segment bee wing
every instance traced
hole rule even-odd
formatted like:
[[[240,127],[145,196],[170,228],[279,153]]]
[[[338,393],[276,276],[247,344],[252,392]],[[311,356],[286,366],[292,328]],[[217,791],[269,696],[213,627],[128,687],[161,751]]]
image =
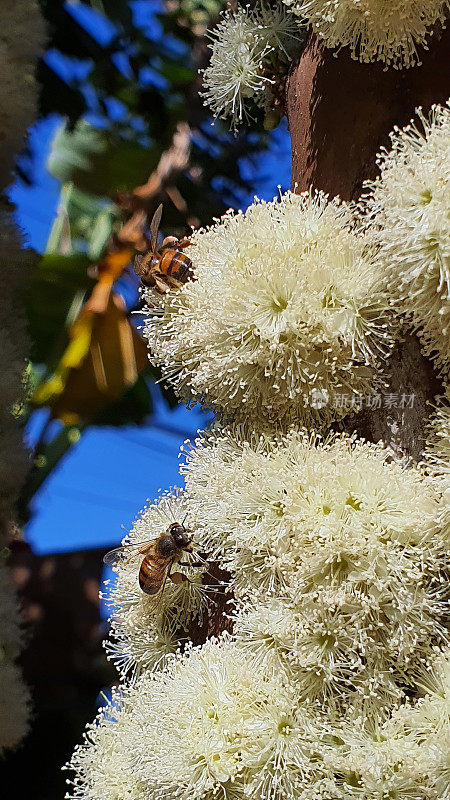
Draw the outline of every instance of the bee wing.
[[[150,236],[151,248],[154,252],[157,248],[158,233],[162,215],[163,208],[163,204],[160,204],[156,210],[153,216],[150,226]]]
[[[147,542],[131,543],[119,546],[113,549],[106,553],[103,559],[104,564],[111,566],[115,565],[120,559],[120,556],[128,550],[135,548],[142,548],[147,547],[153,543],[151,540]]]

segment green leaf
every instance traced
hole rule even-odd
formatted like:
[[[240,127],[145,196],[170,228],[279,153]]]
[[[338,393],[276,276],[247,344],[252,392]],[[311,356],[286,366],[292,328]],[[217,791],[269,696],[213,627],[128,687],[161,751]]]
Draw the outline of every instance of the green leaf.
[[[64,183],[73,182],[79,190],[98,196],[113,197],[119,192],[130,190],[144,182],[158,161],[158,154],[134,141],[126,141],[111,131],[97,130],[82,119],[76,126],[72,133],[63,127],[57,133],[54,138],[48,164],[49,171]]]
[[[132,25],[132,11],[128,2],[124,2],[124,0],[82,0],[86,5],[90,6],[97,11],[105,15],[109,19],[121,22],[126,28]]]
[[[177,85],[187,84],[192,82],[196,76],[195,70],[186,67],[178,63],[165,60],[159,70],[160,74],[176,86]]]
[[[133,386],[128,389],[120,399],[101,411],[92,422],[97,425],[105,425],[120,426],[130,424],[141,424],[146,416],[152,412],[152,401],[150,392],[145,378],[142,374]]]
[[[94,284],[86,272],[91,263],[87,255],[79,253],[66,256],[51,252],[43,257],[34,273],[27,297],[27,311],[29,330],[32,343],[31,357],[32,361],[46,364],[50,369],[61,355],[65,342],[67,318],[76,297],[81,301],[85,293]]]
[[[73,280],[77,286],[83,285],[86,280],[86,271],[91,263],[87,255],[82,253],[78,253],[67,255],[62,255],[58,253],[46,253],[41,259],[35,276],[38,279],[44,276],[52,280],[52,276],[56,281],[60,276],[64,281]]]
[[[29,502],[33,496],[44,482],[58,463],[73,445],[79,440],[83,427],[81,424],[76,426],[63,426],[51,442],[38,448],[35,454],[33,465],[29,472],[21,493],[17,506],[20,521],[23,523],[29,519],[30,515]]]
[[[108,208],[100,212],[95,218],[89,239],[88,254],[95,261],[99,259],[104,249],[106,243],[112,232],[113,226],[113,216],[110,209]]]

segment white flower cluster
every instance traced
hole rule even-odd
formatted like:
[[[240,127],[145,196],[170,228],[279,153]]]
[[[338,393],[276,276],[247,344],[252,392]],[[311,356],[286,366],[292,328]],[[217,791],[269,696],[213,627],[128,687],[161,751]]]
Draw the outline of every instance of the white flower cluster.
[[[435,24],[439,22],[444,24],[449,6],[448,0],[283,0],[286,6],[303,21],[310,24],[315,33],[322,39],[327,47],[350,47],[352,58],[365,62],[378,60],[395,68],[410,67],[420,64],[420,57],[416,47],[421,46],[426,49]]]
[[[123,676],[129,673],[136,675],[143,669],[161,667],[167,662],[168,656],[176,651],[182,641],[186,640],[188,626],[195,621],[197,625],[201,625],[203,612],[206,605],[207,590],[202,584],[202,572],[195,568],[183,570],[190,580],[177,585],[168,580],[155,608],[154,598],[140,590],[138,582],[139,570],[143,557],[138,548],[129,545],[146,543],[165,533],[172,522],[183,522],[188,513],[188,505],[180,492],[172,492],[161,496],[158,502],[145,508],[134,524],[131,533],[122,541],[125,547],[114,568],[117,578],[112,588],[103,595],[111,609],[111,640],[106,643],[107,652]],[[188,518],[185,526],[189,526]]]
[[[146,321],[145,335],[153,358],[184,400],[199,400],[223,416],[232,415],[254,422],[291,420],[317,424],[348,413],[350,409],[333,405],[333,395],[344,392],[357,396],[371,393],[380,383],[380,361],[388,355],[394,339],[388,325],[390,304],[381,286],[382,275],[374,251],[359,231],[352,206],[318,192],[298,195],[288,192],[277,201],[253,203],[245,213],[227,214],[211,228],[194,232],[190,252],[196,280],[161,299],[148,292],[151,315]],[[318,409],[310,400],[317,392],[325,401]]]
[[[223,13],[221,21],[209,35],[212,40],[210,65],[203,72],[203,79],[205,104],[210,107],[215,117],[230,119],[233,129],[250,117],[248,106],[250,100],[258,107],[266,103],[268,90],[273,83],[274,58],[288,59],[294,45],[302,43],[304,35],[298,22],[279,3],[272,7],[264,1],[254,7],[238,7],[234,13],[227,11]]]
[[[379,726],[363,726],[347,721],[342,728],[341,736],[343,744],[341,757],[334,760],[335,770],[342,770],[343,781],[350,781],[358,798],[365,800],[381,800],[385,798],[398,798],[402,800],[447,800],[450,796],[450,652],[447,648],[426,665],[426,670],[416,675],[415,688],[419,698],[398,708],[386,722]],[[353,797],[352,790],[348,796]]]
[[[447,387],[445,394],[440,399],[431,418],[429,426],[429,435],[424,454],[424,462],[427,468],[433,476],[443,482],[444,487],[450,487],[450,387]]]
[[[420,127],[413,123],[402,130],[396,129],[391,135],[392,149],[381,153],[378,160],[381,174],[375,181],[368,183],[369,193],[365,198],[364,207],[371,225],[373,236],[380,248],[380,256],[389,284],[390,293],[398,308],[409,317],[423,344],[424,350],[447,375],[450,367],[450,103],[445,106],[434,106],[428,119],[419,111]]]
[[[22,644],[22,636],[20,628],[20,619],[17,600],[5,565],[0,560],[0,756],[4,754],[4,750],[15,747],[27,732],[29,696],[23,683],[19,668],[15,662],[20,652]]]
[[[300,702],[293,685],[285,683],[280,676],[268,674],[247,660],[239,647],[226,637],[220,643],[213,641],[174,660],[160,673],[144,673],[135,685],[113,693],[113,702],[101,712],[95,724],[89,727],[84,744],[76,749],[69,768],[75,773],[67,798],[75,799],[128,800],[238,800],[383,800],[388,797],[400,800],[447,800],[450,790],[450,777],[448,767],[448,734],[450,711],[450,660],[442,653],[432,666],[434,681],[424,698],[401,708],[388,721],[368,728],[352,709],[340,717]]]
[[[275,440],[262,436],[246,442],[236,429],[202,437],[188,454],[185,467],[186,485],[199,536],[222,567],[230,572],[234,593],[241,601],[236,633],[244,649],[261,664],[284,672],[296,685],[299,696],[335,702],[387,705],[402,697],[411,667],[430,654],[437,641],[445,641],[445,600],[440,585],[448,534],[445,522],[445,504],[435,487],[420,471],[393,462],[389,450],[344,436],[329,437],[325,442],[295,430]]]
[[[193,630],[201,642],[212,629],[206,569],[180,564],[190,581],[165,587],[157,606],[137,585],[141,555],[136,547],[125,548],[116,564],[117,583],[110,593],[113,640],[109,650],[123,676],[131,676],[97,718],[69,765],[75,775],[68,798],[82,800],[450,800],[449,513],[449,417],[446,399],[437,412],[423,467],[402,466],[389,449],[335,431],[323,437],[298,424],[323,427],[347,411],[329,401],[340,391],[356,396],[372,392],[397,333],[391,324],[393,292],[399,309],[407,311],[407,293],[412,296],[411,318],[429,350],[445,363],[445,318],[449,284],[446,109],[435,109],[422,137],[414,128],[394,134],[393,151],[380,157],[381,174],[359,209],[319,193],[286,194],[271,203],[255,202],[245,214],[228,214],[209,229],[194,233],[190,250],[196,279],[163,297],[147,294],[151,312],[145,327],[153,357],[183,399],[214,407],[222,421],[185,450],[185,491],[172,491],[145,509],[124,542],[131,545],[154,539],[173,522],[184,522],[216,574],[229,574],[235,604],[224,609],[234,631],[193,648]],[[313,390],[326,400],[321,409],[307,400]]]
[[[117,562],[118,586],[113,592],[113,625],[126,669],[133,668],[137,679],[114,694],[112,704],[102,711],[68,765],[75,775],[68,797],[95,800],[168,800],[244,800],[384,800],[387,796],[417,800],[444,800],[450,789],[448,762],[450,670],[443,655],[429,671],[434,695],[416,701],[422,665],[433,661],[440,646],[446,645],[448,527],[439,485],[417,469],[402,467],[383,447],[336,434],[325,440],[294,430],[273,440],[264,435],[245,440],[242,427],[205,434],[186,455],[186,492],[167,494],[143,512],[126,541],[143,543],[189,512],[186,523],[200,545],[231,573],[231,584],[238,600],[234,634],[192,650],[180,637],[180,631],[202,611],[203,595],[174,595],[194,587],[168,587],[152,617],[137,582],[138,564],[131,546]],[[185,644],[184,655],[174,650]]]
[[[181,800],[234,800],[245,797],[255,800],[262,798],[295,799],[332,796],[315,791],[315,784],[326,788],[327,772],[321,764],[326,730],[324,717],[298,705],[293,688],[257,669],[251,668],[238,647],[225,638],[221,643],[210,641],[201,648],[173,661],[167,669],[156,674],[145,673],[135,686],[117,698],[116,706],[103,712],[88,734],[88,743],[76,751],[72,761],[77,776],[70,797],[113,799],[120,797],[159,800],[174,798]]]

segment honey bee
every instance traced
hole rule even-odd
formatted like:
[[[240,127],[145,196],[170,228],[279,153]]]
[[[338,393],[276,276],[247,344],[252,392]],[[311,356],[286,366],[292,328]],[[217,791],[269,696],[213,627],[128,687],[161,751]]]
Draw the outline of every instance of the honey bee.
[[[143,592],[153,597],[156,605],[163,592],[168,577],[176,584],[180,584],[190,579],[186,575],[180,572],[171,572],[173,566],[181,561],[183,553],[192,553],[192,536],[189,536],[184,524],[173,522],[165,532],[150,542],[142,543],[128,544],[115,548],[107,553],[102,560],[108,565],[114,565],[121,554],[132,547],[138,547],[140,554],[144,555],[139,571],[139,585]],[[183,566],[191,566],[191,564],[183,564]]]
[[[136,255],[134,265],[134,270],[140,277],[143,284],[154,289],[160,294],[166,294],[170,289],[178,288],[189,280],[193,279],[193,271],[192,262],[182,250],[192,243],[186,238],[179,240],[175,237],[169,236],[164,239],[159,250],[157,244],[159,227],[163,208],[162,203],[157,209],[152,219],[150,227],[149,252],[144,255]]]

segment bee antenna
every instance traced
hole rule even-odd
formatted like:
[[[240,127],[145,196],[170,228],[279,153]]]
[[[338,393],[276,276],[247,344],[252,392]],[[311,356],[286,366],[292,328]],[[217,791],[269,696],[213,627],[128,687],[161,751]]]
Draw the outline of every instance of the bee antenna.
[[[188,512],[186,512],[186,513],[181,524],[181,526],[184,528],[185,527],[184,524],[188,515]]]

